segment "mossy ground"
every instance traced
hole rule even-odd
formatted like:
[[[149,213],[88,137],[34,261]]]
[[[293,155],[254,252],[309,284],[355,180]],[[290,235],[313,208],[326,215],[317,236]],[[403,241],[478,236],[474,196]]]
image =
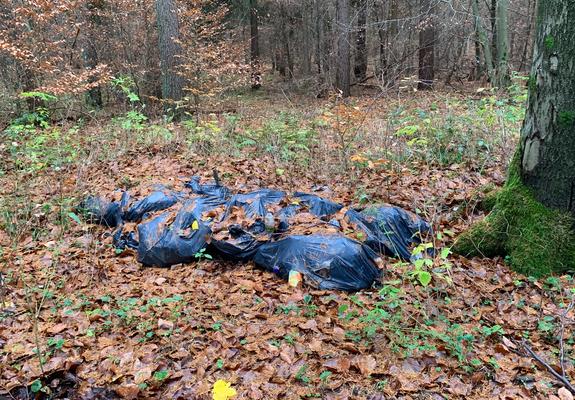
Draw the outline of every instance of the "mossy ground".
[[[570,214],[548,208],[536,200],[521,181],[518,168],[518,159],[516,156],[512,162],[507,183],[497,194],[495,204],[492,211],[484,220],[477,223],[459,237],[453,249],[456,253],[468,256],[508,256],[512,266],[517,271],[527,275],[539,277],[555,272],[563,272],[575,269],[575,233],[573,232],[574,220]]]

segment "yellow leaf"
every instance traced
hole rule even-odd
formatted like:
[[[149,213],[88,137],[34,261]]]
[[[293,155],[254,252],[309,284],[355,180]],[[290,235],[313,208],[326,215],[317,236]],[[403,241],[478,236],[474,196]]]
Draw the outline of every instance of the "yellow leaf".
[[[224,380],[219,380],[215,382],[212,390],[213,400],[226,400],[230,399],[238,394],[235,389],[231,387],[231,383],[227,382]]]
[[[194,221],[191,226],[192,230],[199,230],[199,224],[197,220],[194,220]]]

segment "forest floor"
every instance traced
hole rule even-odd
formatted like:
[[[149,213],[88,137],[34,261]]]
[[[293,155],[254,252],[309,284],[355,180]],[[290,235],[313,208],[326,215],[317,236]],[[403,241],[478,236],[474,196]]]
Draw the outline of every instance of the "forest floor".
[[[527,352],[531,349],[559,374],[574,376],[573,300],[575,284],[570,276],[533,279],[511,272],[504,259],[469,259],[446,253],[455,236],[483,215],[486,194],[504,183],[506,166],[517,140],[523,111],[521,94],[504,98],[476,90],[466,93],[411,93],[382,98],[355,98],[348,104],[336,99],[304,99],[275,93],[241,94],[234,100],[235,113],[210,115],[178,124],[143,121],[134,110],[110,120],[87,121],[81,125],[45,124],[39,128],[21,123],[4,135],[1,147],[0,204],[1,283],[0,294],[0,398],[64,398],[105,399],[122,398],[209,399],[215,380],[230,381],[240,399],[492,399],[573,399],[571,393]],[[291,191],[326,185],[332,199],[347,204],[391,203],[417,213],[434,224],[434,246],[445,256],[434,260],[431,285],[422,286],[414,276],[414,265],[386,257],[382,286],[354,293],[320,291],[305,286],[294,289],[284,281],[249,264],[231,264],[209,259],[165,269],[141,267],[132,251],[115,252],[108,229],[79,220],[72,207],[88,194],[111,195],[116,189],[128,189],[136,196],[157,183],[178,187],[195,174],[209,181],[215,168],[225,185],[240,191],[270,186]]]

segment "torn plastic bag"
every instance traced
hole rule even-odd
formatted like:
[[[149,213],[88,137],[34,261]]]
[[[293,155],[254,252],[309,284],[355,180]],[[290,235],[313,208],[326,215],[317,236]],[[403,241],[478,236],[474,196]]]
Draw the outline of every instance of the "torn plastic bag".
[[[343,208],[343,206],[330,200],[321,197],[313,194],[309,194],[301,192],[294,193],[294,197],[300,200],[302,204],[308,208],[310,213],[319,217],[325,217],[330,216],[336,213]]]
[[[280,220],[277,231],[283,233],[289,231],[289,218],[293,217],[300,212],[304,211],[305,207],[309,213],[325,220],[332,215],[338,212],[344,206],[329,200],[325,199],[313,194],[309,194],[301,192],[295,192],[293,198],[298,199],[300,203],[296,204],[292,203],[284,207],[276,213],[276,217]],[[333,225],[338,227],[338,225]]]
[[[382,206],[378,207],[374,206],[361,211],[351,209],[346,212],[345,216],[348,221],[353,224],[366,235],[365,244],[378,253],[400,258],[408,261],[411,257],[411,247],[421,242],[420,237],[431,231],[430,225],[418,216],[398,207],[392,206]]]
[[[197,220],[202,220],[207,226],[211,225],[213,221],[212,219],[204,220],[203,213],[214,209],[220,206],[227,206],[227,201],[221,198],[213,196],[202,196],[194,199],[195,203],[195,207],[193,212]]]
[[[278,275],[287,280],[290,270],[298,271],[304,275],[306,282],[322,290],[337,290],[354,291],[371,287],[375,281],[380,278],[381,273],[377,265],[378,255],[368,247],[358,242],[343,236],[329,236],[311,235],[309,236],[289,236],[281,240],[264,244],[258,249],[254,257],[254,261],[256,265]]]
[[[176,264],[194,261],[198,252],[205,247],[211,232],[210,228],[202,222],[198,214],[196,200],[190,200],[185,202],[175,217],[174,221],[170,224],[171,213],[164,213],[151,220],[137,225],[139,242],[138,251],[138,261],[147,266],[167,267]],[[193,226],[195,221],[197,221],[197,226]]]
[[[212,238],[209,246],[214,249],[214,253],[226,260],[241,262],[246,262],[252,260],[258,248],[270,239],[262,240],[263,235],[266,231],[264,221],[258,220],[247,230],[243,229],[240,225],[235,224],[228,227],[228,236],[220,239]]]
[[[134,232],[130,232],[124,233],[123,231],[123,227],[121,227],[113,234],[113,244],[116,249],[123,250],[127,248],[136,250],[138,248],[139,244],[138,240],[136,240]]]
[[[123,223],[123,212],[122,210],[125,204],[128,200],[129,196],[125,191],[120,202],[110,202],[100,197],[89,196],[75,209],[89,221],[104,225],[108,227],[117,227]]]
[[[217,184],[200,184],[200,176],[193,176],[190,181],[185,184],[186,187],[190,188],[193,193],[200,195],[205,195],[222,199],[227,199],[232,195],[228,188]]]
[[[124,215],[124,219],[127,221],[139,221],[146,218],[146,214],[155,211],[165,210],[178,202],[178,196],[174,193],[166,189],[155,191],[143,199],[136,202],[132,205]]]
[[[228,209],[225,215],[227,217],[232,207],[242,207],[249,218],[262,217],[267,213],[267,206],[274,204],[279,204],[284,197],[285,199],[286,193],[282,191],[267,189],[261,189],[253,192],[242,194],[237,194],[232,197],[228,205]]]

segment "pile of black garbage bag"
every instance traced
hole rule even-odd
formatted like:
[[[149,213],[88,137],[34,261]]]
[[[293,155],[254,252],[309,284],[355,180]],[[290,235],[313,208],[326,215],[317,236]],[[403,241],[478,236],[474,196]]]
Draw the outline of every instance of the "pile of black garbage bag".
[[[145,198],[135,201],[131,199],[128,192],[123,192],[120,200],[111,202],[99,197],[87,197],[78,209],[88,220],[116,229],[112,238],[117,249],[136,249],[138,261],[147,266],[167,267],[176,264],[192,262],[206,256],[237,262],[254,262],[256,266],[275,273],[286,280],[291,270],[303,274],[305,283],[321,289],[334,289],[352,291],[370,287],[381,277],[381,254],[407,260],[411,258],[411,248],[420,242],[422,236],[430,232],[429,224],[416,215],[395,206],[372,206],[361,210],[349,208],[314,194],[297,192],[290,195],[281,190],[262,189],[247,193],[234,193],[220,184],[201,184],[199,177],[193,177],[186,185],[186,191],[178,192],[160,186]]]

